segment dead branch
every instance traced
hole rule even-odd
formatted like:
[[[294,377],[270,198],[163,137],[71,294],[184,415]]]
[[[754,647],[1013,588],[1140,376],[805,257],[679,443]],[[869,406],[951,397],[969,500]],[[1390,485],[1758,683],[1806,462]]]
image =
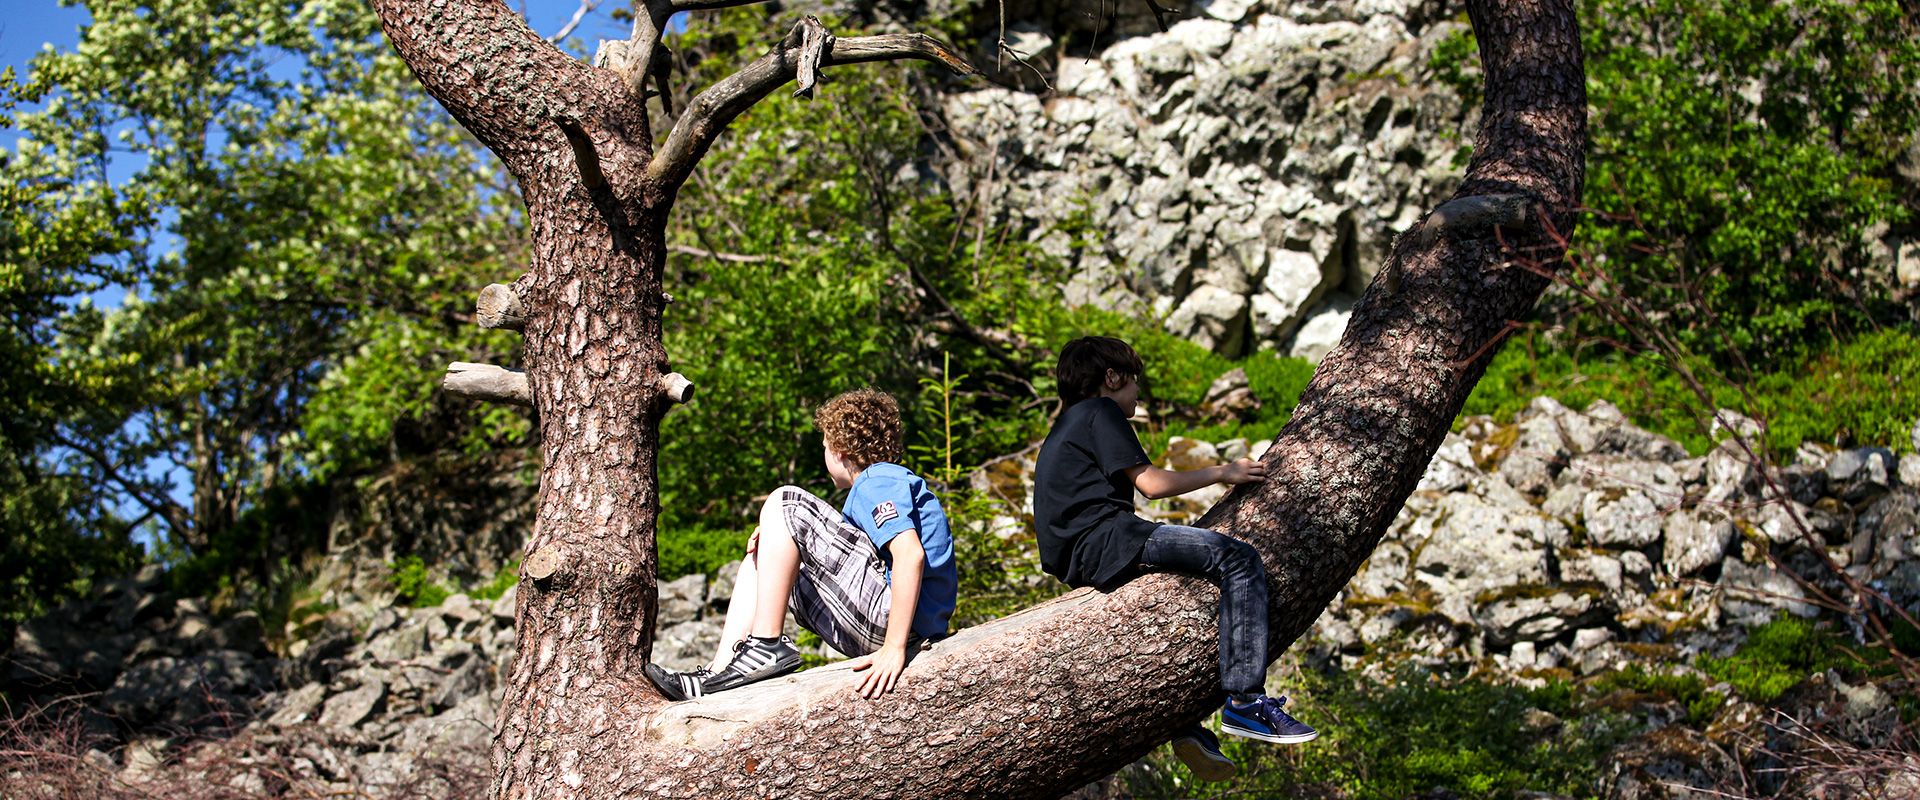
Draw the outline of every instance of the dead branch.
[[[476,303],[475,322],[483,328],[519,331],[524,330],[526,314],[522,301],[512,287],[500,284],[491,284],[481,290]]]
[[[784,263],[784,260],[773,256],[740,254],[710,250],[681,244],[668,244],[668,251],[723,262],[746,263],[762,263],[767,262]]]
[[[801,20],[786,37],[762,57],[696,96],[673,128],[648,169],[648,177],[665,192],[672,193],[688,178],[694,165],[734,118],[795,76],[800,68],[809,21]],[[828,39],[817,64],[821,67],[865,62],[917,59],[938,63],[961,75],[972,76],[981,73],[951,47],[926,34],[911,33]]]
[[[548,42],[557,43],[565,39],[574,32],[584,19],[586,15],[595,9],[599,4],[600,0],[581,0],[580,4],[570,19],[558,32],[547,38]]]
[[[665,397],[674,403],[683,404],[690,402],[694,394],[694,384],[682,374],[675,372],[660,376],[659,385]]]
[[[529,407],[534,405],[530,382],[524,372],[489,364],[455,362],[450,364],[442,384],[443,389],[452,394],[474,400],[505,403]]]
[[[824,25],[814,16],[808,15],[798,24],[803,33],[798,65],[795,77],[797,87],[793,94],[795,98],[811,99],[817,82],[821,57],[826,49],[831,47],[833,36],[825,30]]]

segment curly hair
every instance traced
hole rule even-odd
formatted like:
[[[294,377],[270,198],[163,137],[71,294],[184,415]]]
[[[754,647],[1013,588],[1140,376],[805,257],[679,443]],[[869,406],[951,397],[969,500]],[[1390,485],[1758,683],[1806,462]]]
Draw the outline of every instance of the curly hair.
[[[864,467],[883,462],[898,463],[904,457],[904,444],[899,406],[894,398],[888,394],[871,388],[863,388],[844,393],[823,404],[815,413],[815,425],[823,436],[826,446],[857,466]]]

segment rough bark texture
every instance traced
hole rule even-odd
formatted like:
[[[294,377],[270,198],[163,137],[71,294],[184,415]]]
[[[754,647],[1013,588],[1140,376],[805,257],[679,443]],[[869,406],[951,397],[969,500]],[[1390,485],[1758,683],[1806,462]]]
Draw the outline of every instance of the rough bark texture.
[[[664,221],[678,177],[716,132],[686,130],[682,157],[654,163],[643,107],[617,75],[573,62],[543,41],[497,0],[375,0],[388,36],[433,95],[508,164],[525,192],[536,250],[531,271],[512,286],[526,307],[527,369],[541,416],[545,460],[537,526],[526,551],[539,554],[546,577],[523,582],[517,619],[519,646],[495,731],[496,797],[1018,797],[1059,795],[1136,759],[1217,703],[1213,590],[1195,579],[1153,575],[1106,594],[1083,591],[960,634],[918,658],[900,690],[873,702],[858,698],[845,668],[821,669],[689,703],[666,704],[639,674],[651,644],[654,610],[654,474],[666,357],[660,344]],[[1400,285],[1390,291],[1377,280],[1357,307],[1341,345],[1326,358],[1266,460],[1269,482],[1231,494],[1207,521],[1257,545],[1270,573],[1274,654],[1301,634],[1364,561],[1414,486],[1508,325],[1532,307],[1546,279],[1515,267],[1491,228],[1448,228],[1433,237],[1403,236],[1391,259]],[[1488,87],[1483,124],[1460,196],[1521,195],[1534,199],[1553,229],[1567,230],[1580,189],[1586,140],[1584,76],[1570,0],[1472,1]],[[607,181],[588,190],[563,126],[590,142]],[[1544,262],[1559,257],[1559,244],[1536,230],[1508,233],[1506,244]],[[747,71],[778,69],[789,79],[798,54],[780,48]]]

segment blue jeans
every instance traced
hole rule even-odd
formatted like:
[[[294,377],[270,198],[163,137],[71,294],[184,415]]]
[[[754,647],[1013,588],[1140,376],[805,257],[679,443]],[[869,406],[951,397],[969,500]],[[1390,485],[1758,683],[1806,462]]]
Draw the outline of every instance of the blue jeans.
[[[1222,687],[1228,695],[1263,694],[1268,630],[1268,597],[1266,572],[1259,555],[1248,543],[1206,529],[1165,524],[1152,532],[1145,544],[1139,561],[1143,569],[1195,575],[1206,579],[1220,588],[1219,617],[1219,656]]]

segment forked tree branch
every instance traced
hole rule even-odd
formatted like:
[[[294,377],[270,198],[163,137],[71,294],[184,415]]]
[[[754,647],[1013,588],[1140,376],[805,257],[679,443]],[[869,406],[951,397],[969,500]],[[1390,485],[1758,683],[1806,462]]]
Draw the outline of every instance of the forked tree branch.
[[[807,17],[795,25],[791,32],[765,55],[694,97],[649,166],[648,179],[669,195],[685,181],[695,165],[730,122],[776,88],[794,79],[801,66],[810,27],[824,35],[824,29],[816,18]],[[844,38],[823,37],[824,45],[818,59],[818,67],[881,61],[919,59],[938,63],[965,77],[982,74],[953,48],[926,34],[910,33]]]
[[[651,0],[643,4],[636,4],[633,31],[628,40],[603,40],[594,58],[594,65],[611,70],[620,75],[632,95],[643,100],[646,80],[653,71],[653,62],[667,24],[675,10],[670,0]],[[742,0],[739,5],[763,0]]]
[[[603,41],[595,56],[594,65],[620,73],[634,97],[643,97],[646,80],[655,73],[655,58],[664,51],[662,39],[671,16],[679,12],[709,10],[758,4],[770,0],[649,0],[636,6],[633,31],[629,39]],[[661,100],[671,114],[671,100],[663,81],[660,90]]]

